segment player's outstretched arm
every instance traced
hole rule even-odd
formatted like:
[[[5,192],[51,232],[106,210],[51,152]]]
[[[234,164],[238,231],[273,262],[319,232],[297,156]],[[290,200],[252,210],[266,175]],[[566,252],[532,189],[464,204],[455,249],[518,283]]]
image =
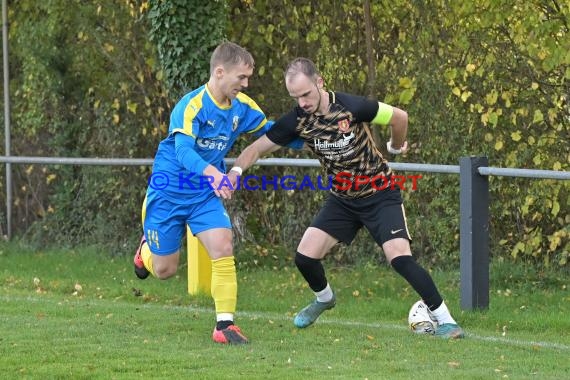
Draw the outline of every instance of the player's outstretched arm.
[[[396,154],[400,153],[404,153],[408,150],[408,145],[406,139],[408,123],[408,116],[406,112],[396,107],[393,107],[393,112],[389,122],[391,129],[391,138],[387,145],[388,151]]]
[[[272,142],[266,135],[263,135],[243,150],[237,158],[231,170],[227,173],[232,185],[235,185],[237,180],[237,176],[241,174],[250,167],[262,156],[278,150],[281,146]]]

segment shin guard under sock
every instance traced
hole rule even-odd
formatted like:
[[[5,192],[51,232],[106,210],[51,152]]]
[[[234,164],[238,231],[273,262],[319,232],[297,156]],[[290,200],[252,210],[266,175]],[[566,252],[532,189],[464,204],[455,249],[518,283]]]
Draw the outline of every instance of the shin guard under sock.
[[[233,256],[223,257],[212,261],[211,294],[214,300],[216,313],[229,313],[234,314],[236,309],[237,299],[237,278],[236,274],[235,261]]]
[[[295,258],[295,263],[298,269],[303,276],[307,282],[310,288],[315,292],[319,292],[326,288],[327,284],[327,280],[325,274],[324,268],[322,265],[321,260],[308,257],[297,252]]]
[[[413,257],[405,255],[396,257],[390,263],[396,272],[400,274],[412,287],[420,296],[426,304],[430,310],[435,310],[442,304],[443,300],[433,280],[427,271],[417,263]]]

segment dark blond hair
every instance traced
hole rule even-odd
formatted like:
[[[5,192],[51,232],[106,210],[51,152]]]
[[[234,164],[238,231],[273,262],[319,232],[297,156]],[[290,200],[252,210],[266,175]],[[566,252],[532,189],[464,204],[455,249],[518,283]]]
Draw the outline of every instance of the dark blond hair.
[[[320,75],[315,64],[309,59],[302,57],[298,57],[291,61],[287,67],[285,71],[285,79],[295,76],[300,73],[301,73],[315,81]]]
[[[212,74],[216,66],[221,65],[225,67],[238,65],[242,63],[252,68],[254,67],[254,60],[251,54],[244,48],[232,42],[227,41],[218,45],[211,56],[210,63],[210,74]]]

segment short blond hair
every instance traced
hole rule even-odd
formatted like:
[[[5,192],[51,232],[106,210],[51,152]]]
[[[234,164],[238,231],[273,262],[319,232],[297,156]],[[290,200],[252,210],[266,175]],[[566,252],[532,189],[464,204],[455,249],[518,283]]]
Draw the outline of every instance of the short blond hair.
[[[254,67],[254,60],[251,54],[244,48],[232,42],[227,41],[218,45],[211,56],[210,63],[210,74],[212,74],[216,66],[221,65],[225,67],[238,65],[242,63],[252,68]]]

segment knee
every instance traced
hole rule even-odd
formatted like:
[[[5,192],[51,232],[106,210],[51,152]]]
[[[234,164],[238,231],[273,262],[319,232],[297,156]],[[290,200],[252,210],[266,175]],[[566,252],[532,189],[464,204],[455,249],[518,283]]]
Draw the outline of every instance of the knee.
[[[230,241],[226,242],[221,246],[221,257],[226,257],[233,256],[233,243]]]
[[[210,258],[214,260],[217,259],[225,257],[229,257],[233,256],[233,245],[230,239],[229,241],[219,242],[221,243],[217,244],[215,248],[210,252],[208,252],[210,256]]]
[[[298,252],[297,251],[295,257],[294,261],[296,266],[299,270],[303,270],[305,268],[309,267],[309,268],[313,267],[315,263],[320,262],[320,260],[314,259],[304,255]]]
[[[177,271],[177,265],[168,264],[164,264],[154,263],[153,268],[154,273],[158,279],[164,280],[169,278],[175,275]]]
[[[382,247],[386,257],[387,261],[390,262],[394,259],[401,256],[411,256],[412,254],[409,241],[402,238],[398,238],[385,242]]]

